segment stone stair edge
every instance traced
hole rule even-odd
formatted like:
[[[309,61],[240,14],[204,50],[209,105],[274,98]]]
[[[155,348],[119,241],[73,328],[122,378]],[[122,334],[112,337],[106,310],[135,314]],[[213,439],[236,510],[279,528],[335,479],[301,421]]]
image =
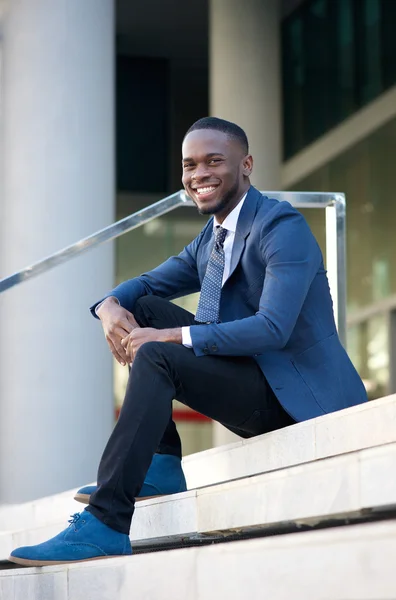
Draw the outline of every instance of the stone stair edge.
[[[65,600],[84,600],[88,591],[96,600],[129,599],[133,589],[141,597],[159,600],[214,600],[221,597],[233,600],[248,597],[252,600],[261,600],[263,595],[280,600],[304,600],[345,600],[350,597],[356,600],[375,600],[395,597],[394,558],[396,551],[396,524],[384,522],[292,534],[199,547],[178,549],[167,552],[143,554],[77,564],[0,571],[0,597],[24,597],[28,600],[51,600],[55,597]]]
[[[363,531],[368,539],[375,539],[379,534],[385,538],[394,539],[396,544],[396,520],[363,523],[352,526],[337,526],[326,529],[321,529],[304,532],[300,535],[292,533],[273,536],[264,536],[260,538],[243,540],[252,544],[259,543],[268,546],[271,550],[275,547],[283,547],[285,541],[289,544],[298,548],[314,545],[322,540],[327,542],[328,534],[331,533],[335,542],[346,537],[357,540],[361,539]],[[114,557],[101,561],[101,560],[40,567],[22,567],[9,570],[0,570],[0,577],[8,577],[17,574],[40,574],[89,568],[99,568],[103,565],[111,566],[132,560],[139,556],[145,556],[144,552],[123,557]],[[174,555],[188,551],[198,551],[216,547],[216,544],[199,547],[178,548],[171,551]],[[243,541],[232,541],[220,546],[223,551],[231,551],[234,546],[243,544]],[[148,553],[149,557],[159,553]]]
[[[202,533],[239,527],[257,526],[261,524],[253,521],[253,513],[262,520],[263,509],[256,504],[257,500],[271,507],[270,501],[264,498],[265,493],[275,495],[272,499],[287,497],[291,489],[294,494],[298,493],[300,484],[311,482],[313,495],[318,484],[323,485],[326,480],[334,494],[329,493],[327,498],[320,501],[320,511],[315,513],[298,513],[299,508],[291,518],[295,520],[330,517],[347,512],[382,506],[377,490],[374,495],[368,489],[369,476],[367,471],[381,455],[385,458],[386,471],[382,468],[382,478],[388,478],[388,473],[396,463],[396,441],[386,447],[365,448],[348,454],[329,457],[319,461],[312,461],[308,464],[291,466],[282,470],[250,476],[229,482],[216,484],[205,488],[165,497],[140,502],[131,530],[131,542],[160,537],[182,534],[190,534],[198,531]],[[21,535],[29,536],[33,535],[33,543],[38,543],[57,533],[66,526],[66,515],[57,523],[7,532],[15,545],[27,545],[18,539]],[[272,523],[288,522],[291,512],[285,505],[278,513],[279,519],[273,518]],[[251,521],[231,523],[232,518],[225,513],[232,511]],[[396,504],[396,485],[387,493],[391,495],[391,504]],[[236,508],[238,504],[247,507],[249,499],[254,501],[248,512]],[[309,493],[306,500],[307,505],[318,507],[318,500],[312,500]],[[361,497],[361,487],[363,481],[364,497]],[[210,527],[203,525],[212,519]],[[272,506],[270,513],[274,515],[276,511]],[[235,498],[240,500],[233,505]],[[148,531],[146,523],[151,524]],[[286,513],[282,518],[282,510]],[[375,499],[370,503],[370,497]],[[301,506],[301,493],[299,500]]]
[[[193,468],[195,463],[221,455],[225,456],[229,453],[245,447],[255,445],[270,444],[272,440],[287,437],[293,432],[300,431],[306,428],[311,430],[324,423],[328,423],[336,419],[339,420],[345,417],[351,416],[369,411],[377,411],[389,405],[396,404],[396,393],[385,397],[356,406],[322,416],[287,427],[283,429],[267,433],[262,435],[206,450],[183,457],[183,466],[188,469]],[[58,503],[62,500],[69,502],[79,488],[77,487],[71,489],[23,503],[18,504],[0,505],[0,517],[2,512],[22,510],[34,510],[38,506],[42,509],[46,504],[51,505]],[[292,466],[326,458],[330,455],[316,457],[311,460],[305,461],[291,465],[280,466],[279,469],[283,469]],[[256,473],[248,473],[249,478],[261,472]],[[211,482],[206,485],[213,486],[216,482]],[[376,444],[370,447],[382,446],[380,444]],[[355,450],[346,450],[345,453],[348,453]],[[76,508],[81,508],[81,505],[76,504]],[[387,444],[393,442],[384,442]],[[88,485],[94,485],[94,482]]]
[[[362,404],[354,406],[327,414],[289,426],[281,430],[277,430],[251,438],[246,439],[242,439],[232,443],[204,450],[200,452],[190,454],[183,457],[183,464],[187,464],[196,460],[207,457],[243,446],[258,443],[265,437],[267,439],[284,431],[291,428],[301,427],[315,427],[316,424],[321,424],[325,421],[328,422],[334,420],[338,420],[342,417],[373,410],[379,410],[384,406],[391,404],[396,404],[396,394],[391,394],[381,398]]]

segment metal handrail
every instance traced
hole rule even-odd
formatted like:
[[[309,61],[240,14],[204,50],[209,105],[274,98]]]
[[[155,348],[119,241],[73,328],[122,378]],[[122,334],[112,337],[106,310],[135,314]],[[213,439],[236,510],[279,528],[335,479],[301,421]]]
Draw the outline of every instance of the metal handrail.
[[[287,201],[297,208],[326,208],[326,242],[327,268],[334,307],[334,311],[341,342],[346,343],[346,255],[345,198],[344,194],[319,192],[282,192],[264,191],[260,193],[282,201]],[[73,244],[5,278],[0,280],[0,294],[5,291],[23,282],[46,272],[106,242],[114,239],[144,224],[181,206],[195,206],[190,198],[181,190]]]

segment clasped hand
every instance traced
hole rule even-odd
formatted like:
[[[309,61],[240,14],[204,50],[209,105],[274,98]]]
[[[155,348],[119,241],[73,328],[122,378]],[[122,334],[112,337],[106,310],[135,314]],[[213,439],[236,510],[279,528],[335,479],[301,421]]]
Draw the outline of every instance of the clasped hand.
[[[102,323],[105,336],[111,352],[116,360],[123,366],[132,363],[140,347],[147,342],[153,341],[182,343],[182,336],[180,328],[174,329],[160,330],[152,328],[141,328],[134,317],[134,315],[119,305],[116,299],[110,297],[103,302],[98,308],[97,313]]]
[[[130,364],[132,363],[140,347],[145,343],[155,341],[167,341],[163,339],[163,330],[161,330],[145,327],[147,328],[136,328],[131,331],[126,337],[121,340],[121,344],[124,349],[127,356]]]

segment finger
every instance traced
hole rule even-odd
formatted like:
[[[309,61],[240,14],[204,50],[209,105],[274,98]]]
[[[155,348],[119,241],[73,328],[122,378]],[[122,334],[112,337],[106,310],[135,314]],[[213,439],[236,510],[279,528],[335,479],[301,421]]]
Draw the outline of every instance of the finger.
[[[111,341],[116,351],[123,361],[125,364],[127,361],[127,356],[125,350],[121,344],[121,340],[123,336],[118,335],[120,334],[119,329],[116,334],[114,333],[110,333],[109,332],[108,337]]]
[[[120,337],[124,337],[130,333],[132,331],[133,327],[129,321],[125,318],[124,318],[118,322],[117,323],[117,329],[120,333]]]
[[[124,352],[127,358],[128,363],[129,362],[130,356],[129,357],[128,346],[128,338],[125,338],[121,340],[121,344],[123,348],[123,352]]]
[[[103,328],[104,330],[105,335],[106,339],[110,338],[116,347],[119,342],[119,341],[129,335],[129,332],[124,329],[117,324],[112,323],[108,326]]]
[[[128,321],[133,327],[134,328],[140,328],[140,327],[135,318],[133,314],[129,312],[128,312],[126,316],[126,317]]]
[[[128,356],[126,351],[122,346],[119,340],[115,342],[113,340],[113,343],[117,352],[125,363],[129,362],[128,361]]]
[[[127,348],[129,341],[129,336],[127,336],[121,339],[121,344],[125,350]]]
[[[125,314],[122,314],[122,316],[118,316],[110,322],[108,328],[112,333],[116,332],[120,332],[120,337],[125,337],[125,335],[129,334],[133,328],[131,324],[127,319]]]
[[[123,340],[127,340],[130,334],[130,333],[118,327],[118,328],[110,330],[107,333],[108,335],[112,340],[115,345],[116,346],[120,344],[122,344]]]
[[[116,348],[111,339],[109,338],[107,338],[107,340],[110,350],[117,362],[123,366],[125,366],[126,363],[123,357],[118,353]]]
[[[127,356],[129,357],[133,356],[131,354],[131,343],[132,341],[130,335],[122,340],[121,339],[121,343]]]
[[[133,361],[135,357],[134,346],[132,338],[129,338],[127,350],[127,353],[131,360]]]

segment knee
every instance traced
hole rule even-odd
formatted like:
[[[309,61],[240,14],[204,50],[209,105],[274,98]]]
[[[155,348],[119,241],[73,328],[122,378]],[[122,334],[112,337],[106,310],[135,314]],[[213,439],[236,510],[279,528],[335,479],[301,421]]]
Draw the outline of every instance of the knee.
[[[143,296],[139,298],[138,299],[135,303],[135,310],[138,308],[142,308],[148,305],[150,305],[150,299],[153,297],[149,295],[145,296]]]
[[[183,347],[165,342],[151,341],[143,344],[136,353],[132,367],[131,374],[139,372],[143,372],[149,376],[154,376],[160,372],[165,373],[175,382],[178,377],[178,349]]]
[[[143,344],[136,353],[135,356],[132,369],[138,369],[147,367],[156,369],[164,369],[169,372],[173,372],[177,363],[177,349],[176,345],[163,342],[151,341]]]
[[[150,306],[151,296],[142,296],[135,302],[134,309],[133,313],[134,312],[135,316],[140,314],[144,314],[146,312],[146,308]]]
[[[149,325],[148,320],[152,312],[151,305],[151,300],[152,296],[143,296],[136,301],[133,312],[134,316],[138,323],[141,327],[145,327]]]
[[[170,345],[165,342],[150,341],[143,344],[138,350],[135,355],[134,364],[138,361],[145,360],[156,360],[160,359],[166,355],[167,347]]]
[[[160,303],[164,302],[163,299],[156,296],[150,295],[140,297],[135,303],[134,310],[134,315],[136,319],[142,321],[141,325],[147,326],[145,320],[154,318],[158,312]]]

